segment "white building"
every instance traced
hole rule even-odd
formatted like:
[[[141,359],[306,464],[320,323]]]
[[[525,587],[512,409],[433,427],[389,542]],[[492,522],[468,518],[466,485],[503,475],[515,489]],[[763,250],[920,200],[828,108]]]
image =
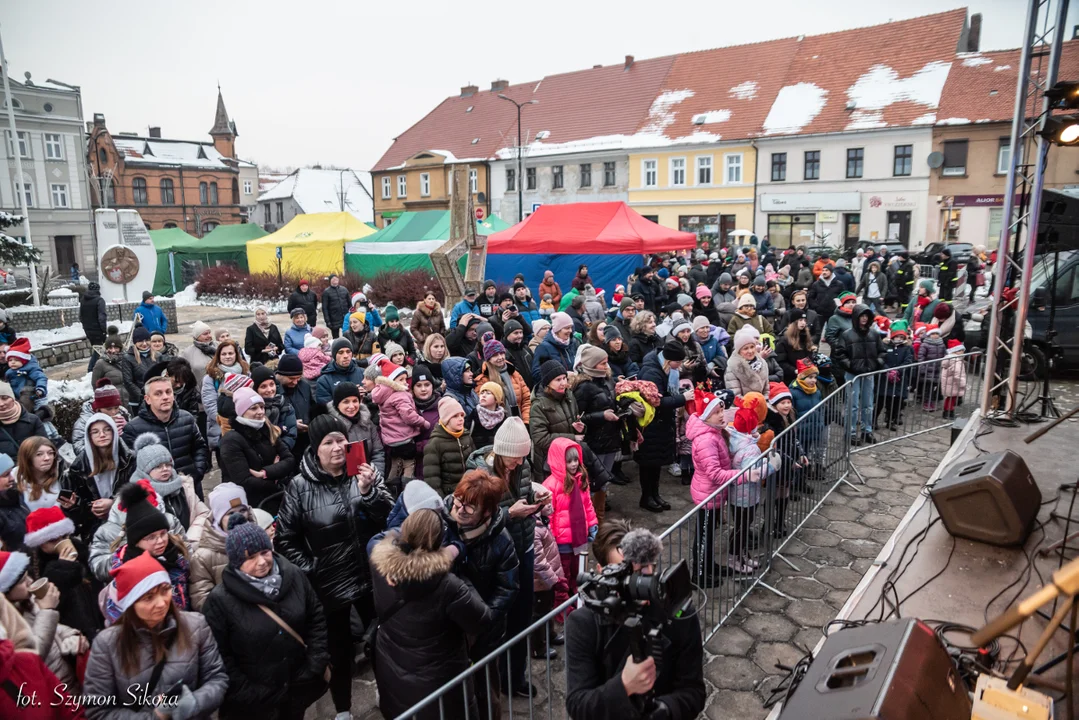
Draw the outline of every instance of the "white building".
[[[840,134],[806,135],[758,139],[756,233],[768,237],[774,247],[827,244],[837,247],[849,247],[859,240],[896,241],[916,250],[925,244],[930,169],[926,161],[932,145],[932,126],[844,132]]]
[[[628,201],[629,174],[628,155],[624,152],[575,153],[571,155],[529,157],[527,148],[522,162],[524,183],[521,189],[524,209],[522,217],[527,217],[542,204],[560,204],[584,202]],[[518,213],[517,159],[490,161],[491,212],[512,225],[519,221]]]
[[[370,179],[369,173],[358,173],[349,169],[336,170],[317,168],[301,168],[290,173],[279,182],[258,196],[257,206],[249,220],[270,233],[281,228],[298,214],[348,211],[364,222],[371,222],[373,215],[373,200],[368,190]],[[258,189],[257,174],[254,188]]]

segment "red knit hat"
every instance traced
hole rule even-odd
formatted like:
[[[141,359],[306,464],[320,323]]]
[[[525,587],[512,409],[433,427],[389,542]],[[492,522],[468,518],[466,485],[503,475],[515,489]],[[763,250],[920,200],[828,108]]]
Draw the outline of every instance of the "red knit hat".
[[[8,592],[25,573],[29,565],[29,557],[25,554],[21,552],[14,552],[0,551],[0,594]]]
[[[779,402],[784,399],[793,399],[789,388],[786,384],[779,382],[770,382],[769,389],[768,404],[773,407]]]
[[[797,377],[802,379],[811,374],[819,374],[819,371],[817,367],[810,358],[804,358],[796,361],[796,365]]]
[[[7,353],[7,357],[20,359],[25,363],[29,362],[32,358],[29,338],[23,337],[18,337],[10,346]]]
[[[140,598],[148,592],[163,584],[170,584],[170,579],[168,574],[161,564],[150,553],[144,552],[137,557],[110,571],[116,591],[116,601],[122,612],[126,611]]]
[[[118,389],[111,382],[107,377],[102,377],[98,382],[91,405],[93,410],[98,411],[108,408],[117,407],[121,407],[121,395]]]
[[[24,543],[27,547],[36,548],[47,542],[60,539],[74,533],[75,529],[72,520],[66,517],[59,506],[51,506],[35,510],[28,515],[26,521],[26,533],[24,539]]]
[[[760,426],[767,414],[767,403],[763,395],[755,392],[747,393],[741,400],[736,399],[735,404],[738,409],[735,414],[733,424],[736,430],[745,434],[752,433]]]

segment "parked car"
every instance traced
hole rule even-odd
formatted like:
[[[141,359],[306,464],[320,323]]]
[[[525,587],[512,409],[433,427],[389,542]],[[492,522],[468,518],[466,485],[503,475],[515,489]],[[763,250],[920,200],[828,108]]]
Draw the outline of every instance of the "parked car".
[[[920,252],[912,256],[915,262],[921,264],[935,264],[938,260],[938,256],[942,249],[947,246],[951,252],[954,260],[964,263],[968,260],[973,251],[973,245],[970,243],[960,242],[946,243],[935,242],[929,244]]]
[[[893,255],[908,249],[903,243],[894,241],[887,241],[859,240],[852,246],[843,253],[845,258],[849,261],[854,258],[857,250],[860,249],[864,251],[872,248],[874,251],[882,245],[886,247],[889,253]]]

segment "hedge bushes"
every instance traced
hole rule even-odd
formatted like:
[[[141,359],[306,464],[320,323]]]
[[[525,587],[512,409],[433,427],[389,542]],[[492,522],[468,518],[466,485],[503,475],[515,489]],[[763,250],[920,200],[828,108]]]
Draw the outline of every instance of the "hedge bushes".
[[[328,275],[320,277],[295,273],[285,273],[280,283],[276,273],[247,273],[234,266],[224,265],[204,269],[197,278],[197,290],[199,295],[205,295],[272,302],[286,300],[298,285],[300,279],[307,279],[318,295],[329,285]],[[341,283],[352,292],[360,290],[368,283],[372,288],[368,295],[369,302],[381,306],[392,303],[401,308],[411,308],[421,301],[428,290],[432,290],[440,302],[444,301],[442,289],[436,279],[423,269],[400,273],[382,272],[370,278],[351,273],[341,275]]]

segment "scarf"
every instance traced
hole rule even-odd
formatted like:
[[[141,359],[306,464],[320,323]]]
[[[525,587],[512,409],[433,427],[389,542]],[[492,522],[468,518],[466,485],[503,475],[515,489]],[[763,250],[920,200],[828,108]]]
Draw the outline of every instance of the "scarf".
[[[257,430],[263,428],[266,422],[265,419],[255,420],[246,418],[242,416],[236,416],[235,421],[244,426]]]
[[[680,378],[680,371],[673,369],[667,370],[668,380],[667,388],[670,395],[677,395],[679,390]],[[661,351],[656,355],[661,367],[665,364],[665,360]]]
[[[418,412],[422,414],[424,412],[437,405],[442,396],[439,392],[433,390],[431,397],[426,400],[420,400],[413,395],[413,401]]]
[[[250,575],[237,568],[238,575],[271,601],[275,601],[280,593],[282,585],[282,575],[275,558],[271,571],[265,577],[259,578]]]
[[[506,402],[509,407],[517,407],[517,402],[516,393],[513,388],[512,376],[507,368],[500,371],[499,376],[501,379]]]
[[[231,365],[226,365],[220,362],[217,367],[221,371],[223,379],[225,373],[245,374],[240,363],[238,362]]]
[[[547,337],[550,337],[553,342],[563,347],[569,347],[569,340],[563,341],[555,335],[553,331],[548,333]],[[572,334],[570,338],[572,340]]]
[[[748,363],[750,369],[754,372],[759,373],[764,366],[764,359],[758,356]]]
[[[256,317],[255,323],[259,330],[265,334],[267,334],[272,324],[270,320],[268,313],[267,315],[265,323],[259,322],[258,318]]]
[[[818,387],[816,383],[811,386],[806,384],[803,379],[797,378],[795,382],[802,391],[807,394],[812,394],[818,392]]]
[[[216,349],[216,345],[214,341],[204,342],[194,341],[192,345],[211,358],[215,353]]]
[[[446,427],[443,423],[439,422],[439,426],[442,427],[445,432],[455,439],[459,439],[464,434],[465,430],[464,428],[459,432],[455,432]]]
[[[481,405],[477,405],[476,410],[478,419],[480,423],[485,429],[490,430],[499,425],[506,418],[506,411],[504,407],[500,405],[493,410],[486,409]]]
[[[15,423],[21,415],[23,408],[18,402],[14,402],[8,411],[4,413],[0,413],[0,423],[7,425]]]
[[[475,539],[483,535],[487,530],[492,520],[490,517],[477,525],[470,527],[459,526],[460,535],[463,540],[468,541]]]
[[[400,326],[397,328],[393,328],[386,324],[383,330],[390,339],[396,341],[400,338],[402,333],[402,329]]]
[[[583,505],[582,491],[580,487],[580,472],[574,477],[574,487],[569,496],[569,527],[571,534],[571,545],[574,549],[588,543],[588,531],[586,515]]]
[[[178,492],[182,489],[182,480],[179,474],[174,471],[172,477],[166,481],[157,481],[147,476],[151,484],[158,495],[164,499]]]

